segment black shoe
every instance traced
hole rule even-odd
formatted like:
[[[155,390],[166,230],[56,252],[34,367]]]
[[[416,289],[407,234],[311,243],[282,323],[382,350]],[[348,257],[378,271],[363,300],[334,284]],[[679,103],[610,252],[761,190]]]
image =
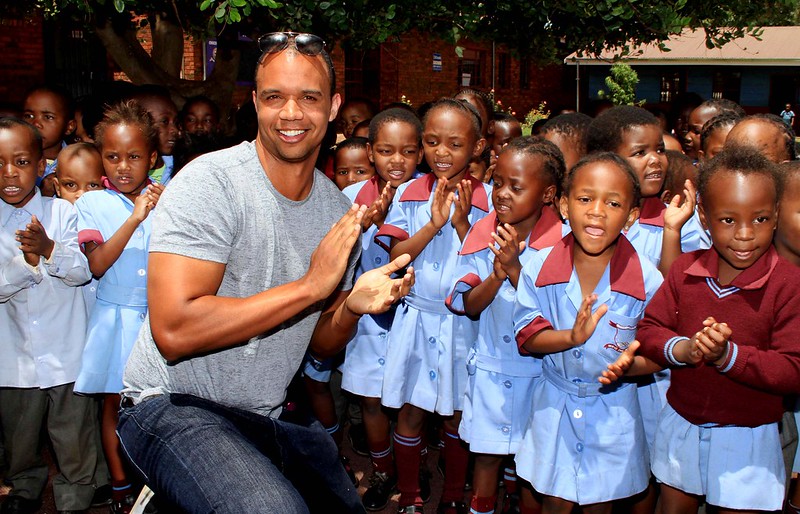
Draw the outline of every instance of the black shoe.
[[[419,480],[420,493],[420,497],[425,504],[430,500],[431,496],[431,487],[430,483],[431,479],[431,475],[429,471],[423,468],[424,469],[420,469]]]
[[[380,511],[384,509],[388,503],[390,498],[396,487],[397,481],[395,476],[390,476],[386,473],[374,471],[369,479],[370,485],[362,497],[362,503],[367,511]]]
[[[437,514],[468,514],[469,510],[464,502],[450,501],[452,502],[446,502],[440,503],[437,509]]]
[[[105,506],[110,505],[112,500],[112,488],[110,484],[106,484],[106,485],[96,488],[93,496],[91,502],[91,507],[93,508]]]
[[[424,514],[424,511],[422,507],[411,505],[412,506],[399,507],[397,512],[400,514]]]
[[[363,423],[351,424],[348,433],[348,439],[354,452],[359,455],[368,457],[370,454],[366,434],[366,430]]]
[[[518,494],[511,494],[505,493],[503,501],[502,514],[520,514],[520,499]]]
[[[9,496],[0,508],[0,514],[34,514],[38,511],[41,502],[37,500],[28,499],[17,496]]]
[[[354,487],[358,487],[359,481],[351,467],[349,463],[349,459],[341,454],[340,456],[340,460],[346,472]]]
[[[112,501],[110,508],[111,514],[129,514],[137,499],[133,494],[127,494],[122,500],[116,501]]]

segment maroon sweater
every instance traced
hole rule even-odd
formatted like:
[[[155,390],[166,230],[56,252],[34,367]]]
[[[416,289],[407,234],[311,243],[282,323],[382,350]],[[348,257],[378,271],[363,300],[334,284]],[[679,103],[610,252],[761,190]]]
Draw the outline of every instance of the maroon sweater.
[[[719,256],[713,248],[685,254],[675,261],[665,281],[654,296],[638,326],[637,338],[641,343],[640,354],[672,370],[667,399],[676,412],[693,424],[715,424],[753,427],[779,421],[783,412],[783,395],[800,393],[800,270],[778,256],[771,246],[768,251],[749,268],[745,270],[728,286],[720,286],[717,282]],[[669,360],[666,349],[679,338],[689,338],[703,328],[703,320],[709,316],[728,324],[732,330],[726,360],[720,367],[710,363],[702,363],[696,367],[675,365]]]

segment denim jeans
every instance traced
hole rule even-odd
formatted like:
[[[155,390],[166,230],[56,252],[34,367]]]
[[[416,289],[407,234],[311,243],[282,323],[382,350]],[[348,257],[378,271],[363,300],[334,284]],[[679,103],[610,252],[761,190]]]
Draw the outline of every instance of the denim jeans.
[[[239,514],[272,513],[281,514],[304,513],[363,513],[364,509],[357,494],[341,464],[335,444],[318,422],[303,426],[227,407],[190,395],[173,394],[155,397],[121,409],[118,430],[123,449],[157,497],[161,497],[190,513],[226,513]]]

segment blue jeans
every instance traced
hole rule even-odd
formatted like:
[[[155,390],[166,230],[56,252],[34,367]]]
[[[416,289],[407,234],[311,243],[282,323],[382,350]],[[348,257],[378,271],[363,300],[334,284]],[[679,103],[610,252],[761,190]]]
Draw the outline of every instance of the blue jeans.
[[[286,514],[315,512],[338,513],[363,513],[364,509],[357,494],[341,464],[335,444],[318,422],[303,426],[227,407],[191,395],[173,394],[155,397],[121,409],[118,430],[123,449],[154,492],[189,513],[273,513]]]

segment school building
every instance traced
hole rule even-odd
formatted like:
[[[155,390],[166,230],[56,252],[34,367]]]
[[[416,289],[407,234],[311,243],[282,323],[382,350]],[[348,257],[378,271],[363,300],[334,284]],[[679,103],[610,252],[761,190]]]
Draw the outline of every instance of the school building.
[[[740,104],[749,112],[780,112],[787,103],[800,104],[800,27],[764,27],[759,37],[747,36],[733,41],[720,48],[706,48],[704,31],[688,29],[664,42],[669,51],[663,51],[655,44],[633,46],[629,55],[622,60],[630,65],[638,74],[640,81],[636,89],[637,97],[646,101],[648,105],[666,105],[682,93],[696,93],[704,99],[715,98],[727,98]],[[565,59],[565,64],[576,72],[576,85],[573,89],[573,95],[582,106],[598,97],[598,91],[605,88],[605,82],[615,51],[609,51],[597,56],[572,54]]]
[[[574,68],[557,64],[542,67],[530,59],[519,58],[506,48],[492,43],[461,41],[461,55],[457,54],[455,45],[428,34],[411,32],[371,50],[354,50],[338,44],[332,52],[340,92],[346,97],[364,96],[371,99],[381,106],[404,99],[416,106],[455,93],[460,86],[470,86],[486,91],[495,89],[495,97],[520,118],[544,100],[553,108],[574,107],[574,100],[567,85],[574,83]],[[126,78],[116,64],[108,57],[102,44],[87,30],[67,20],[17,19],[0,16],[0,72],[15,79],[0,82],[0,102],[12,106],[20,103],[26,89],[44,82],[62,84],[77,97],[89,95],[108,81]],[[182,78],[201,81],[213,68],[216,41],[197,41],[187,37],[184,46]],[[249,100],[252,76],[258,52],[256,43],[243,36],[240,40],[243,52],[234,105]],[[150,47],[149,27],[139,31],[138,39],[147,51]]]

